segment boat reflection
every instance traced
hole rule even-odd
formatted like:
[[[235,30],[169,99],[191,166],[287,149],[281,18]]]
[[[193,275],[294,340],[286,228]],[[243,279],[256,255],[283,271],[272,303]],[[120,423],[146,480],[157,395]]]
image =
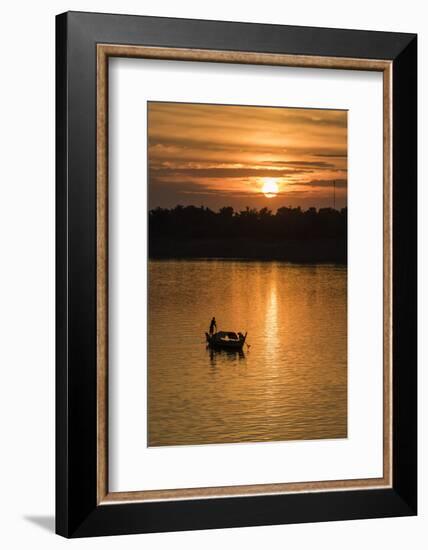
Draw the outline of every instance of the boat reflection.
[[[213,348],[207,344],[206,349],[209,354],[210,365],[214,367],[221,363],[230,362],[234,362],[242,360],[246,358],[244,351],[241,349],[225,349]]]

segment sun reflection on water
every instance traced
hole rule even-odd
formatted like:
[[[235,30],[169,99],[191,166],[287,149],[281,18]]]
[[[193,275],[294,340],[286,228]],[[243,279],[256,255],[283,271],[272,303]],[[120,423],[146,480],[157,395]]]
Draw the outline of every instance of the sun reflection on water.
[[[211,261],[150,261],[148,389],[149,446],[333,438],[347,437],[347,343],[346,318],[347,273],[345,267],[292,265],[279,262]],[[249,332],[242,354],[207,350],[204,335],[212,316],[216,317],[219,330]]]

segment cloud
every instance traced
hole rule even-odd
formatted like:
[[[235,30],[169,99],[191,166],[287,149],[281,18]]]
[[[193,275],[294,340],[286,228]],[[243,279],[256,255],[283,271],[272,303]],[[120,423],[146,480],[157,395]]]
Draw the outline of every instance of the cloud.
[[[347,152],[338,152],[332,151],[334,152],[320,153],[322,152],[314,154],[313,156],[321,157],[336,158],[347,158]]]
[[[228,196],[235,201],[246,200],[261,201],[260,178],[276,178],[284,195],[302,197],[310,194],[325,198],[333,177],[337,182],[336,187],[346,194],[347,138],[347,111],[337,110],[307,109],[290,108],[158,102],[148,102],[148,115],[149,204],[172,206],[181,200],[209,201],[206,205],[217,204],[220,199],[226,205]]]
[[[325,169],[336,169],[336,164],[320,161],[285,161],[277,160],[275,161],[267,161],[262,164],[273,166],[272,165],[276,166],[287,167],[289,166],[294,167],[301,167],[316,168],[320,170]]]
[[[347,180],[343,179],[331,179],[327,180],[315,180],[305,181],[293,183],[290,185],[295,185],[313,187],[313,188],[320,187],[333,187],[333,182],[335,182],[336,188],[343,188],[343,189],[347,188]]]
[[[277,178],[291,176],[291,175],[307,173],[313,171],[306,169],[271,169],[241,168],[181,168],[177,169],[169,168],[163,168],[153,169],[150,170],[150,175],[160,178],[170,177],[169,178],[188,176],[194,178],[238,178],[253,177],[257,178],[266,177],[273,177]]]

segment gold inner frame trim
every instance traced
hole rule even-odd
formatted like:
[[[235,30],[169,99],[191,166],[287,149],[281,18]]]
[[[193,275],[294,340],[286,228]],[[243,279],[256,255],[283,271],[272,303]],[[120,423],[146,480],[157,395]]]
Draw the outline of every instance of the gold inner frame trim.
[[[214,498],[305,492],[311,492],[383,488],[392,486],[392,424],[393,414],[392,391],[392,67],[392,61],[262,53],[137,46],[98,44],[97,51],[97,300],[97,503],[104,506],[111,503]],[[120,492],[109,492],[108,483],[108,61],[109,57],[119,57],[228,63],[374,71],[383,72],[383,476],[379,478],[264,484],[233,486]]]

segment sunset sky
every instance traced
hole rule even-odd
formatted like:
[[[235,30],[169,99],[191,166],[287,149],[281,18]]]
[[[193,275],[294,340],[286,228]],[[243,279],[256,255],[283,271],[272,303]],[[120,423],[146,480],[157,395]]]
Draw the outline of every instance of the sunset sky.
[[[345,207],[347,202],[347,111],[336,110],[301,109],[201,104],[148,102],[148,140],[149,208],[161,207],[170,208],[178,204],[204,206],[217,210],[223,206],[232,206],[236,209],[269,207],[273,211],[282,206],[320,207],[333,206],[333,181],[336,181],[336,208]]]

